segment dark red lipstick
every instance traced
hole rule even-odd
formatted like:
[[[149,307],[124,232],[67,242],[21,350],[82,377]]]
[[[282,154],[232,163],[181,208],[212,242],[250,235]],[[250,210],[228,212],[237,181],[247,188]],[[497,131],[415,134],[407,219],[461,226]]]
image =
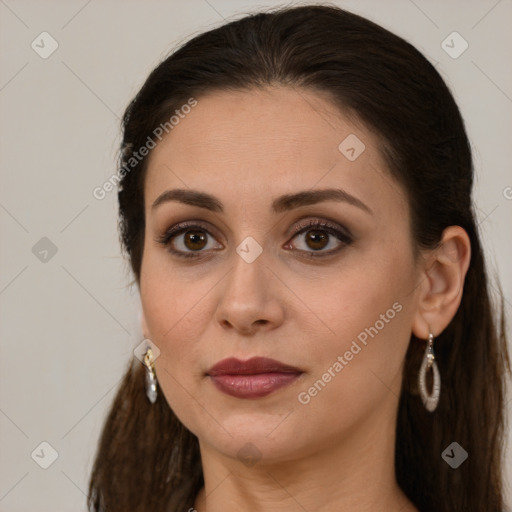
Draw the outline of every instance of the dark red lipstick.
[[[254,399],[266,396],[296,380],[303,372],[297,368],[272,359],[261,357],[253,357],[245,362],[235,358],[227,358],[217,363],[206,372],[217,389],[231,396],[239,398]]]

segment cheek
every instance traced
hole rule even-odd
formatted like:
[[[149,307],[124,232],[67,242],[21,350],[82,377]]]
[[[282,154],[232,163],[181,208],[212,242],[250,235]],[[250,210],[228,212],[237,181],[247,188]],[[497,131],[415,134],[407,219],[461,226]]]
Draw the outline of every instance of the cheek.
[[[142,306],[148,330],[147,335],[160,351],[160,355],[154,363],[160,389],[173,409],[179,411],[190,406],[191,397],[185,390],[189,390],[194,393],[192,382],[200,378],[203,370],[198,364],[202,356],[198,343],[213,314],[205,294],[213,284],[185,279],[184,273],[173,269],[164,256],[152,254],[148,251],[141,270],[140,290]]]
[[[159,390],[182,423],[186,424],[189,429],[194,432],[196,423],[208,422],[208,418],[200,419],[205,409],[199,405],[200,397],[195,398],[197,394],[195,387],[201,373],[198,363],[200,356],[197,340],[201,338],[202,327],[201,322],[208,317],[197,293],[184,293],[175,282],[171,284],[168,279],[160,279],[156,276],[146,276],[146,280],[141,279],[141,297],[150,339],[160,350],[160,356],[154,361]]]
[[[394,292],[393,288],[371,287],[365,291],[362,284],[370,284],[360,280],[360,287],[346,287],[347,294],[330,295],[333,304],[326,312],[326,322],[336,332],[325,339],[318,339],[314,347],[309,346],[309,353],[314,366],[307,380],[298,392],[296,410],[302,413],[312,429],[323,430],[326,434],[343,431],[357,424],[382,407],[384,403],[391,404],[400,394],[401,370],[410,335],[410,314],[406,304]]]
[[[203,299],[203,294],[190,285],[190,290],[183,290],[175,281],[171,283],[164,279],[155,278],[147,280],[141,287],[141,295],[142,305],[151,340],[158,346],[164,359],[169,355],[174,356],[169,359],[169,367],[174,360],[183,366],[195,357],[194,351],[208,320],[211,316],[211,312],[208,308],[207,301]]]
[[[202,284],[199,288],[197,280],[185,279],[185,271],[181,270],[179,266],[170,263],[169,255],[164,251],[146,247],[141,269],[140,292],[143,311],[150,334],[154,339],[155,344],[159,340],[166,343],[183,335],[182,331],[189,332],[183,327],[189,324],[191,316],[197,316],[197,311],[201,309],[201,297],[205,294]]]
[[[353,393],[357,387],[365,388],[381,379],[388,384],[395,378],[401,367],[410,338],[414,295],[414,267],[412,257],[406,249],[386,247],[386,252],[375,251],[368,257],[362,257],[342,271],[337,279],[333,279],[328,286],[328,293],[323,292],[324,301],[320,308],[318,300],[316,307],[323,324],[329,328],[327,339],[318,339],[314,349],[315,357],[317,361],[314,378],[318,379],[336,362],[339,355],[347,361],[339,375],[343,373],[344,377],[336,380],[340,386],[348,385]],[[375,258],[375,254],[389,254],[386,260]]]

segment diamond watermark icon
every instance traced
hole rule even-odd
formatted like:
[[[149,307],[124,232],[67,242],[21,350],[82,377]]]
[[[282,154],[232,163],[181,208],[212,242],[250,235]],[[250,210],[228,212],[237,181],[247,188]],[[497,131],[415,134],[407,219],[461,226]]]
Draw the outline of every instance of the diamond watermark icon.
[[[58,452],[47,442],[43,441],[35,448],[31,454],[31,458],[43,469],[47,469],[57,460],[58,456]]]
[[[249,442],[244,445],[237,453],[237,458],[247,466],[250,467],[254,466],[257,462],[261,459],[262,455],[258,448],[253,444]]]
[[[461,445],[456,442],[452,442],[442,453],[442,457],[445,461],[449,465],[454,469],[456,469],[468,458],[468,454]]]
[[[259,243],[253,238],[249,236],[244,239],[238,246],[236,249],[236,251],[242,259],[248,263],[254,262],[259,256],[262,253],[263,249]]]
[[[32,41],[31,46],[34,51],[43,59],[49,58],[57,49],[59,45],[57,41],[47,32],[43,31]]]
[[[153,353],[153,360],[155,360],[159,357],[160,353],[160,349],[150,339],[146,338],[134,349],[134,354],[137,359],[144,364],[144,357],[148,349],[151,348]]]
[[[468,42],[464,39],[460,33],[454,31],[445,38],[441,43],[441,47],[452,59],[456,59],[462,55],[466,51],[469,46]]]
[[[32,253],[43,263],[47,263],[56,254],[58,250],[56,245],[47,237],[42,237],[32,248]]]
[[[354,134],[349,134],[338,146],[339,151],[350,161],[354,161],[364,152],[366,145]]]

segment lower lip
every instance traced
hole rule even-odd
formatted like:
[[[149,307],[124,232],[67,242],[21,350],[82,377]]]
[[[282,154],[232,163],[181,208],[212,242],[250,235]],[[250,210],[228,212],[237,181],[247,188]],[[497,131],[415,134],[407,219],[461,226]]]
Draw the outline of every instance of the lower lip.
[[[300,373],[264,373],[266,374],[242,375],[224,375],[210,376],[213,383],[218,389],[226,394],[239,398],[251,399],[264,397],[290,384],[300,376]]]

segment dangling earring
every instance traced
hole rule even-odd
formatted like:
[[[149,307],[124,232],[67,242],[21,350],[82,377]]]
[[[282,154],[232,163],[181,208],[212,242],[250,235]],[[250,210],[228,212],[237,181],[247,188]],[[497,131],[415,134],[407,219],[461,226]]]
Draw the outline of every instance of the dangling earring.
[[[156,375],[154,369],[154,362],[152,349],[148,348],[144,356],[144,364],[147,370],[146,373],[146,394],[149,400],[152,404],[155,403],[157,396],[157,384]]]
[[[421,398],[425,407],[429,412],[433,412],[437,407],[439,399],[441,383],[440,376],[433,350],[433,334],[430,332],[428,342],[420,369],[418,381]],[[427,369],[432,368],[433,376],[433,383],[432,392],[430,395],[427,390],[426,375]]]

